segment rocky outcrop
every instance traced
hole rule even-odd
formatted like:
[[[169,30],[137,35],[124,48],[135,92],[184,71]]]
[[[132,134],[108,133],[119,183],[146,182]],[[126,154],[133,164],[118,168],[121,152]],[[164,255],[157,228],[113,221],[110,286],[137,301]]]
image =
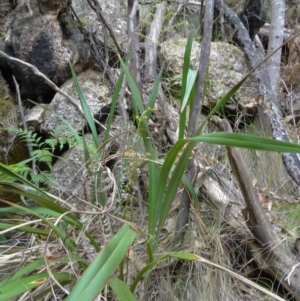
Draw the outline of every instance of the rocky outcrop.
[[[101,150],[102,158],[96,150],[93,144],[91,134],[86,134],[85,139],[88,146],[91,158],[88,163],[85,160],[83,148],[83,144],[79,143],[73,148],[65,152],[53,166],[51,171],[51,175],[55,182],[55,187],[51,188],[52,193],[66,200],[71,200],[73,206],[80,208],[85,205],[80,202],[83,200],[90,202],[95,194],[95,186],[97,186],[97,191],[107,192],[112,184],[112,179],[107,176],[106,165],[109,160],[115,160],[115,177],[120,176],[125,179],[126,173],[123,169],[118,169],[116,162],[118,159],[113,157],[118,150],[124,131],[122,118],[120,116],[116,116],[110,133],[113,133],[113,138]],[[138,163],[137,153],[131,145],[126,148],[127,157],[132,156]],[[104,132],[98,136],[101,145],[104,141]],[[100,183],[95,184],[96,179]]]
[[[111,101],[109,83],[104,79],[100,72],[89,70],[79,74],[78,79],[80,85],[83,91],[83,93],[93,115],[98,119],[106,119]],[[56,127],[60,125],[65,124],[62,119],[66,121],[76,130],[81,132],[86,125],[86,121],[80,113],[79,110],[62,95],[57,93],[52,101],[49,105],[40,129],[43,132],[48,133]],[[63,85],[61,89],[74,99],[78,104],[81,107],[77,92],[73,80],[69,78]]]
[[[84,43],[84,38],[78,29],[75,22],[71,19],[69,8],[69,1],[41,1],[39,7],[32,5],[33,15],[19,13],[13,17],[9,13],[6,17],[7,21],[4,27],[5,40],[4,49],[0,49],[9,55],[18,58],[35,66],[58,86],[65,82],[71,76],[69,62],[73,64],[78,73],[87,65],[90,55],[88,46]],[[45,84],[43,79],[34,75],[32,71],[20,64],[2,59],[0,62],[0,69],[4,70],[6,74],[13,74],[17,79],[21,86],[21,94],[23,99],[28,98],[42,102],[46,101],[50,101],[53,96],[51,88]],[[20,6],[16,8],[18,11],[25,9]]]
[[[206,86],[206,96],[204,99],[204,105],[210,108],[214,107],[218,100],[223,95],[238,83],[251,69],[247,61],[245,54],[236,46],[220,42],[212,42],[210,56],[209,69]],[[180,89],[185,47],[187,40],[183,38],[169,39],[161,45],[161,50],[166,67],[165,68],[167,78],[171,79],[171,84],[173,90],[174,88],[174,82],[178,92]],[[245,110],[249,113],[255,113],[255,102],[259,95],[258,88],[258,83],[254,76],[245,82],[242,88],[237,91],[230,101],[226,103],[225,108],[233,112],[240,110]],[[200,44],[194,41],[191,54],[191,68],[197,71],[200,57]]]
[[[84,156],[83,149],[82,145],[78,145],[64,153],[62,157],[55,163],[52,169],[51,174],[55,182],[55,188],[52,188],[51,192],[63,199],[72,201],[72,205],[76,207],[79,203],[78,199],[84,199],[85,195],[85,185],[87,173],[84,162]],[[91,137],[90,135],[86,137],[89,144],[91,142]]]
[[[127,48],[127,43],[128,39],[127,34],[127,8],[125,3],[121,1],[116,0],[108,1],[104,0],[96,1],[99,3],[99,7],[101,7],[101,13],[105,21],[99,20],[99,18],[93,9],[86,3],[81,0],[72,0],[72,6],[76,14],[83,23],[87,25],[87,28],[92,28],[94,31],[96,28],[95,24],[100,24],[101,28],[97,32],[97,36],[100,40],[103,45],[108,42],[109,49],[117,50],[114,42],[109,31],[103,28],[103,23],[107,23],[108,26],[112,29],[118,43],[122,50],[126,52]],[[90,2],[94,3],[93,1]]]

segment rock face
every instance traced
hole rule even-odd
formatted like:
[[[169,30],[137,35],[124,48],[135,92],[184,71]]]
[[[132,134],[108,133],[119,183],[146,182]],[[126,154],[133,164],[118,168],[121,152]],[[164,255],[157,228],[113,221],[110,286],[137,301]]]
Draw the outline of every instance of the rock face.
[[[82,146],[78,145],[64,153],[61,159],[55,163],[52,169],[51,174],[52,175],[56,185],[56,189],[52,189],[52,193],[62,198],[67,199],[76,197],[83,199],[84,197],[84,184],[86,180],[85,176],[86,172],[84,161],[84,154]],[[73,202],[75,203],[71,205],[77,204],[74,198]],[[89,136],[88,140],[90,141],[91,137]]]
[[[0,132],[0,162],[6,164],[13,164],[25,159],[28,157],[28,152],[27,148],[24,143],[21,142],[16,135],[7,131],[7,127],[18,127],[18,109],[16,104],[9,91],[9,89],[2,76],[1,71],[0,73]]]
[[[78,76],[78,80],[86,100],[93,115],[100,118],[107,116],[108,109],[111,102],[111,100],[108,82],[103,78],[100,72],[90,70],[83,72]],[[57,93],[52,101],[48,106],[48,110],[45,115],[44,121],[41,125],[41,131],[45,132],[49,132],[59,125],[65,124],[63,122],[58,116],[67,121],[75,130],[80,131],[83,129],[86,124],[86,120],[81,115],[77,108],[61,94]],[[77,92],[72,79],[70,79],[60,88],[75,100],[81,108]]]
[[[9,165],[17,163],[28,158],[28,150],[26,145],[13,133],[7,130],[8,127],[18,127],[18,108],[11,94],[10,93],[9,88],[2,76],[2,74],[0,71],[0,163]],[[18,202],[20,199],[18,195],[10,192],[0,192],[0,199],[8,200],[14,202]],[[1,180],[5,180],[6,175],[0,172],[0,176]],[[4,205],[0,200],[0,208]]]
[[[96,179],[101,179],[97,191],[108,191],[106,189],[111,186],[112,180],[107,177],[107,173],[105,170],[105,162],[108,157],[116,153],[119,147],[124,129],[123,126],[123,122],[122,117],[118,116],[114,119],[111,133],[114,135],[114,139],[110,140],[102,150],[103,152],[102,160],[94,147],[91,134],[86,134],[85,139],[88,146],[91,158],[91,159],[87,165],[86,163],[82,144],[78,144],[73,148],[65,152],[53,166],[51,173],[56,185],[51,191],[54,194],[66,200],[71,200],[73,205],[79,208],[82,206],[80,200],[84,199],[89,202],[92,200],[94,193]],[[134,148],[131,144],[127,150],[127,156],[129,156],[129,152],[135,158],[135,162],[138,162],[137,154],[134,152]],[[97,137],[101,145],[104,141],[104,132]],[[115,163],[115,177],[119,173],[122,171],[118,170]]]
[[[220,42],[211,42],[211,48],[210,59],[206,90],[206,96],[204,100],[204,105],[211,109],[215,105],[219,98],[236,85],[251,69],[247,62],[245,55],[239,48],[229,44]],[[175,38],[162,43],[161,50],[166,67],[166,71],[167,77],[175,79],[176,86],[180,89],[183,66],[184,55],[187,39],[181,38]],[[239,89],[225,107],[231,111],[235,111],[246,108],[250,111],[254,106],[256,97],[258,97],[258,81],[253,77],[247,80],[241,89]],[[197,70],[199,65],[200,53],[200,44],[194,41],[191,54],[191,68]]]
[[[41,1],[38,12],[36,6],[32,7],[33,15],[23,14],[19,13],[13,18],[8,15],[6,25],[5,40],[4,51],[11,56],[22,60],[35,66],[58,86],[71,76],[69,62],[72,62],[77,72],[81,71],[86,65],[90,56],[88,47],[84,42],[84,38],[79,31],[74,21],[71,19],[69,11],[69,1]],[[23,65],[9,61],[0,62],[0,67],[8,73],[13,73],[21,85],[21,92],[22,98],[28,98],[40,101],[49,101],[53,95],[48,95],[52,90],[44,82],[41,78],[33,74],[33,72]],[[19,10],[24,8],[17,7]]]
[[[114,0],[109,1],[105,0],[98,0],[102,15],[112,28],[118,42],[122,50],[125,51],[127,50],[127,43],[128,39],[127,34],[127,6],[124,1]],[[87,3],[85,3],[81,0],[72,0],[72,6],[76,14],[83,23],[87,25],[88,28],[96,28],[95,24],[99,24],[99,20],[97,16]],[[101,24],[101,29],[98,30],[97,35],[103,45],[105,45],[104,35],[104,31]],[[116,48],[110,34],[107,34],[107,38],[109,49],[115,50]],[[118,59],[114,58],[116,60]]]

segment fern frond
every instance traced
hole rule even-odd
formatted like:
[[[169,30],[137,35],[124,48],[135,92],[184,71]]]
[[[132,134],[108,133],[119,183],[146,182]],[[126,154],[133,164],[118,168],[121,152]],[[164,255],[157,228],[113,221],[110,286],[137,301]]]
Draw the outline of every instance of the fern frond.
[[[46,172],[43,172],[36,174],[32,172],[33,173],[30,173],[31,182],[36,185],[37,185],[41,184],[46,185],[49,187],[53,187],[55,186],[55,182],[51,174],[50,173],[45,171]]]
[[[30,154],[33,159],[34,157],[37,161],[41,162],[46,163],[49,168],[51,169],[52,165],[52,161],[53,155],[50,151],[51,150],[44,148],[46,149],[41,149],[35,150]]]
[[[29,176],[27,175],[33,170],[26,164],[32,160],[25,160],[15,164],[7,165],[0,163],[0,165],[10,169],[11,171],[23,176],[25,177]],[[0,179],[3,180],[12,180],[12,178],[5,173],[4,173],[0,171]]]
[[[59,125],[58,125],[51,130],[50,133],[51,136],[56,138],[63,135],[64,136],[68,135],[68,133],[70,133],[69,127],[65,124],[61,124]]]
[[[68,144],[69,148],[70,148],[74,147],[77,143],[76,139],[73,137],[59,137],[58,142],[59,140],[60,148],[61,150],[62,148],[65,144]]]
[[[45,140],[45,144],[49,146],[51,149],[53,153],[58,142],[56,138],[50,138]]]
[[[26,143],[27,145],[35,148],[40,147],[40,143],[41,137],[37,137],[38,133],[34,133],[30,130],[26,130],[21,128],[12,127],[8,127],[7,130],[12,133],[16,134],[20,139],[22,141]]]
[[[67,125],[60,125],[56,127],[50,132],[52,138],[46,139],[44,143],[48,144],[51,148],[53,152],[55,148],[58,145],[61,151],[66,144],[67,144],[69,148],[73,148],[77,143],[77,141],[74,136],[72,132],[70,130]]]

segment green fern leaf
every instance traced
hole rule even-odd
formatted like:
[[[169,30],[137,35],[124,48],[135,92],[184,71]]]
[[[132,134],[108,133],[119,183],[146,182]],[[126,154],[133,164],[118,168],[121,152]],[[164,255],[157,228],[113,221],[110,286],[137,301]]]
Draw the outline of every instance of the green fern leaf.
[[[52,165],[52,161],[53,155],[48,149],[44,149],[40,150],[35,150],[31,153],[31,157],[35,158],[37,161],[41,162],[46,163],[49,168],[51,169]]]

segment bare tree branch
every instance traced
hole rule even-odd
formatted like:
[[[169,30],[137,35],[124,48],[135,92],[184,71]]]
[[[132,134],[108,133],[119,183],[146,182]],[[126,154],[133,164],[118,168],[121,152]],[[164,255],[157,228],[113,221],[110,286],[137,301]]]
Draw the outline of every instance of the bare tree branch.
[[[21,118],[23,127],[27,132],[27,125],[26,123],[22,105],[21,101],[20,92],[19,86],[14,76],[13,75],[13,79],[16,90],[16,94],[17,102]],[[30,155],[32,155],[33,151],[33,147],[32,146],[29,142],[29,138],[28,135],[26,139],[27,141],[27,147]],[[34,157],[33,156],[32,165],[32,169],[35,174],[37,174],[36,163],[36,161]]]
[[[280,46],[283,42],[284,27],[285,11],[285,5],[284,0],[271,0],[271,28],[269,40],[268,50],[268,54],[272,52]],[[273,99],[277,101],[277,93],[280,77],[281,49],[279,50],[270,57],[267,62],[270,76],[270,80],[273,94]]]
[[[140,51],[139,38],[137,31],[139,24],[139,5],[137,0],[128,0],[128,38],[129,36],[128,48],[130,55],[129,69],[138,87],[142,96],[142,91],[141,74],[139,56]]]
[[[198,72],[197,84],[193,106],[188,128],[188,135],[189,137],[193,135],[197,129],[198,123],[199,114],[201,110],[204,87],[207,69],[209,60],[210,50],[212,35],[213,16],[214,6],[214,0],[209,0],[211,1],[206,1],[205,7],[204,20],[204,31],[203,39],[201,45],[201,50],[199,67]],[[184,190],[181,201],[177,222],[175,235],[173,240],[173,244],[176,244],[182,235],[185,227],[188,221],[189,210],[190,206],[190,198],[187,190]],[[193,183],[195,178],[196,170],[196,166],[194,163],[193,159],[189,159],[187,175],[190,181]]]
[[[276,100],[271,96],[273,96],[269,73],[265,63],[261,63],[264,61],[264,53],[255,48],[255,47],[249,36],[248,32],[241,21],[233,11],[224,4],[224,15],[227,20],[237,31],[237,38],[242,46],[250,61],[251,66],[255,68],[255,74],[259,82],[259,86],[260,92],[263,98],[263,102],[262,111],[266,112],[267,117],[271,124],[273,137],[277,140],[284,141],[291,141],[285,125],[282,120],[282,112]],[[283,153],[283,162],[288,172],[298,185],[300,186],[300,158],[299,154]],[[215,6],[219,11],[221,8],[221,0],[215,0]]]
[[[157,75],[157,45],[158,41],[161,31],[163,21],[163,17],[165,9],[166,4],[167,3],[163,2],[162,3],[158,3],[156,6],[156,10],[150,29],[148,36],[146,37],[145,48],[145,67],[144,78],[146,81],[151,80],[155,80],[155,79]]]

